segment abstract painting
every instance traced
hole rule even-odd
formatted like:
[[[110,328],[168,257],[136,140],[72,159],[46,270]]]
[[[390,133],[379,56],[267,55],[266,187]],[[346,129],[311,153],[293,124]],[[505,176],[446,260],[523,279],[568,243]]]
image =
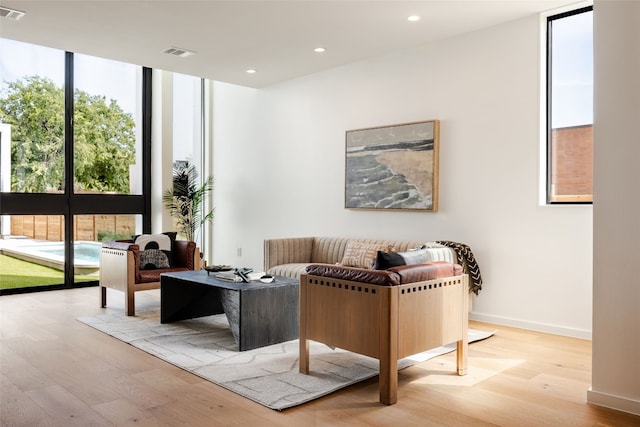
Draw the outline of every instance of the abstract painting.
[[[350,209],[370,209],[436,211],[438,206],[438,165],[439,143],[439,121],[433,120],[422,122],[410,123],[346,131],[346,165],[345,188],[345,208]]]

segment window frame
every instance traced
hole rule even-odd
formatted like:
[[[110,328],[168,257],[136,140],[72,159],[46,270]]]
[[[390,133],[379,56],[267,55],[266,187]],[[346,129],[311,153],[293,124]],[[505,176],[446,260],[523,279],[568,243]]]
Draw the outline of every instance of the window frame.
[[[567,10],[562,12],[549,14],[545,17],[546,28],[545,37],[545,54],[544,58],[545,62],[545,124],[544,128],[545,134],[545,172],[544,201],[546,205],[593,205],[593,192],[591,195],[561,196],[555,196],[555,200],[552,200],[553,193],[552,190],[552,156],[553,152],[552,147],[553,138],[552,117],[552,102],[553,98],[552,89],[552,44],[553,40],[552,27],[553,21],[584,13],[593,11],[593,4],[581,7]],[[590,200],[584,199],[590,196]]]
[[[59,194],[4,192],[0,190],[0,215],[64,215],[65,266],[64,275],[64,285],[48,285],[32,288],[22,288],[0,291],[0,295],[16,293],[63,289],[85,286],[96,285],[97,281],[80,284],[74,281],[73,247],[74,237],[72,232],[74,217],[78,215],[105,214],[133,214],[142,216],[142,233],[151,233],[151,140],[152,118],[152,69],[142,66],[142,127],[141,131],[142,167],[142,195],[122,194],[92,194],[74,193],[74,154],[73,150],[74,88],[74,53],[66,51],[64,62],[65,66],[64,77],[64,192]]]

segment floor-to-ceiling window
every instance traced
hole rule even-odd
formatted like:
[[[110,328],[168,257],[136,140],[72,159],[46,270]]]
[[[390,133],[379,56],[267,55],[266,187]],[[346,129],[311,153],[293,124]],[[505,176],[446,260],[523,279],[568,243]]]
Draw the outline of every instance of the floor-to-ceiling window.
[[[204,79],[183,74],[173,73],[173,137],[173,168],[188,165],[194,166],[197,176],[197,185],[201,186],[206,178],[205,175],[207,170],[204,164],[204,126],[206,122],[203,115],[204,107]],[[205,227],[200,227],[194,238],[202,250],[206,239]],[[203,210],[209,210],[210,206],[202,206]]]
[[[97,283],[97,249],[100,241],[129,237],[134,233],[149,232],[150,144],[150,69],[0,38],[0,179],[0,292],[7,293],[5,289],[70,287],[74,284]],[[26,280],[35,275],[36,269],[44,271],[40,281]]]
[[[0,175],[2,192],[27,195],[42,195],[64,194],[64,115],[65,51],[0,39],[0,121],[2,128],[0,135]],[[0,216],[2,238],[0,242],[0,290],[4,291],[24,287],[47,286],[64,283],[64,272],[47,261],[45,257],[37,257],[38,247],[33,244],[38,240],[64,241],[66,231],[62,215],[25,215],[15,214]],[[0,211],[14,210],[18,201],[9,201],[1,197]]]
[[[94,194],[105,193],[142,195],[142,68],[134,65],[80,54],[74,54],[74,136],[73,140],[74,164],[74,193],[85,193]]]

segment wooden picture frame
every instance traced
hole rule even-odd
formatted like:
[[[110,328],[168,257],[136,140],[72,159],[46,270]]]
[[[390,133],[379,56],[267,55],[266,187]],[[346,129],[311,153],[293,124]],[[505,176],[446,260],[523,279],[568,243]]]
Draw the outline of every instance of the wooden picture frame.
[[[439,137],[439,120],[426,121],[346,131],[345,209],[374,209],[436,212],[438,207]]]

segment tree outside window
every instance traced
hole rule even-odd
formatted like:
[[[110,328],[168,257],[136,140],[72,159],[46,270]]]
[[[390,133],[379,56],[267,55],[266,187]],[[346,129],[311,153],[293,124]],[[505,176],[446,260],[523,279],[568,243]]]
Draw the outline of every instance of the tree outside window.
[[[63,89],[46,77],[31,76],[8,84],[5,93],[0,99],[0,121],[12,126],[11,172],[11,191],[16,192],[48,192],[62,191],[63,182],[64,140]],[[108,102],[105,97],[76,90],[74,95],[75,123],[75,134],[74,149],[77,154],[75,163],[77,191],[91,191],[129,193],[129,165],[134,163],[135,147],[135,123],[130,114],[124,112],[115,101]]]

